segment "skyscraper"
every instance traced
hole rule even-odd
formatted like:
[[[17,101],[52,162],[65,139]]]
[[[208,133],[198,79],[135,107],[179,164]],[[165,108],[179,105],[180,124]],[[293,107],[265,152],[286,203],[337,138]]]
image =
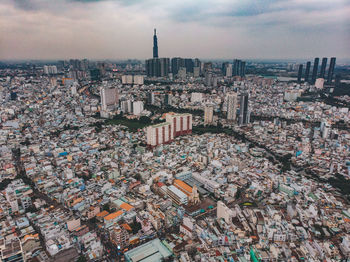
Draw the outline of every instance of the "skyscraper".
[[[205,105],[204,116],[204,124],[212,124],[213,120],[213,106],[211,105],[207,105],[206,107]]]
[[[309,75],[310,71],[311,63],[309,60],[306,64],[305,77],[305,82],[308,82],[309,80]]]
[[[325,78],[325,74],[327,62],[327,57],[325,57],[322,59],[321,70],[320,68],[320,73],[319,77],[321,78]]]
[[[249,123],[250,121],[250,115],[248,106],[249,100],[249,94],[247,93],[242,93],[240,97],[240,108],[239,121],[239,125],[244,125]]]
[[[178,73],[180,67],[184,67],[185,66],[184,59],[183,59],[179,57],[175,57],[171,59],[171,69],[173,76],[176,76]]]
[[[168,76],[169,72],[170,59],[168,58],[152,58],[154,59],[150,59],[146,60],[146,70],[147,76],[154,77],[161,77]]]
[[[301,80],[303,68],[303,64],[300,64],[299,66],[298,73],[297,82],[300,83],[301,83]]]
[[[232,93],[227,95],[227,119],[230,120],[236,120],[237,102],[237,95],[236,93]]]
[[[334,57],[332,57],[330,61],[329,69],[328,71],[327,84],[331,84],[333,75],[334,74],[334,70],[336,61],[336,58]]]
[[[153,44],[153,58],[158,58],[158,46],[156,33],[156,29],[154,29]]]
[[[311,83],[314,84],[316,80],[318,70],[319,58],[315,58],[313,67],[312,76]]]

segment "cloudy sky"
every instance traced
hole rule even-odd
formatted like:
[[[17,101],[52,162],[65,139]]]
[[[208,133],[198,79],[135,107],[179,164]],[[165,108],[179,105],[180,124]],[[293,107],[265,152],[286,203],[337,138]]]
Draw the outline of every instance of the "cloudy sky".
[[[157,27],[159,48],[159,56],[166,57],[232,58],[306,58],[332,56],[339,58],[350,58],[350,0],[0,0],[0,59],[53,59],[70,58],[115,59],[134,58],[143,59],[152,56],[152,44],[153,28]]]

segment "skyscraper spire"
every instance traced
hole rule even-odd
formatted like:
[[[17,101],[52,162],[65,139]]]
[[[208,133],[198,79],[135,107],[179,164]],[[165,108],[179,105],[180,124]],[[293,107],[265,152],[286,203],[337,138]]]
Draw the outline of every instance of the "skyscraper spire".
[[[158,46],[157,42],[156,29],[154,29],[153,44],[153,58],[158,58]]]

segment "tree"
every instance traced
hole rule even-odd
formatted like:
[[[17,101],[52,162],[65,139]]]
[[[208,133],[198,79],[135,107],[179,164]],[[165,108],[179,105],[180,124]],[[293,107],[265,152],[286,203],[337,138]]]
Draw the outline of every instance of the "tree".
[[[81,257],[80,255],[76,262],[85,262],[88,260],[84,257],[86,256],[81,255]]]

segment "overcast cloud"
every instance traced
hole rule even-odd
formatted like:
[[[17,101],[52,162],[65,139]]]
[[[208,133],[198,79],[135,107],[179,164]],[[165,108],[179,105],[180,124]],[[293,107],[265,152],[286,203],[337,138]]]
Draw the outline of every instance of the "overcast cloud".
[[[177,56],[207,58],[296,58],[328,57],[350,58],[350,0],[344,0],[177,0],[173,1],[167,0],[0,0],[0,59],[58,59],[79,58],[102,59],[149,58],[152,54],[152,42],[153,28],[157,27],[159,48],[159,55],[164,58]]]

